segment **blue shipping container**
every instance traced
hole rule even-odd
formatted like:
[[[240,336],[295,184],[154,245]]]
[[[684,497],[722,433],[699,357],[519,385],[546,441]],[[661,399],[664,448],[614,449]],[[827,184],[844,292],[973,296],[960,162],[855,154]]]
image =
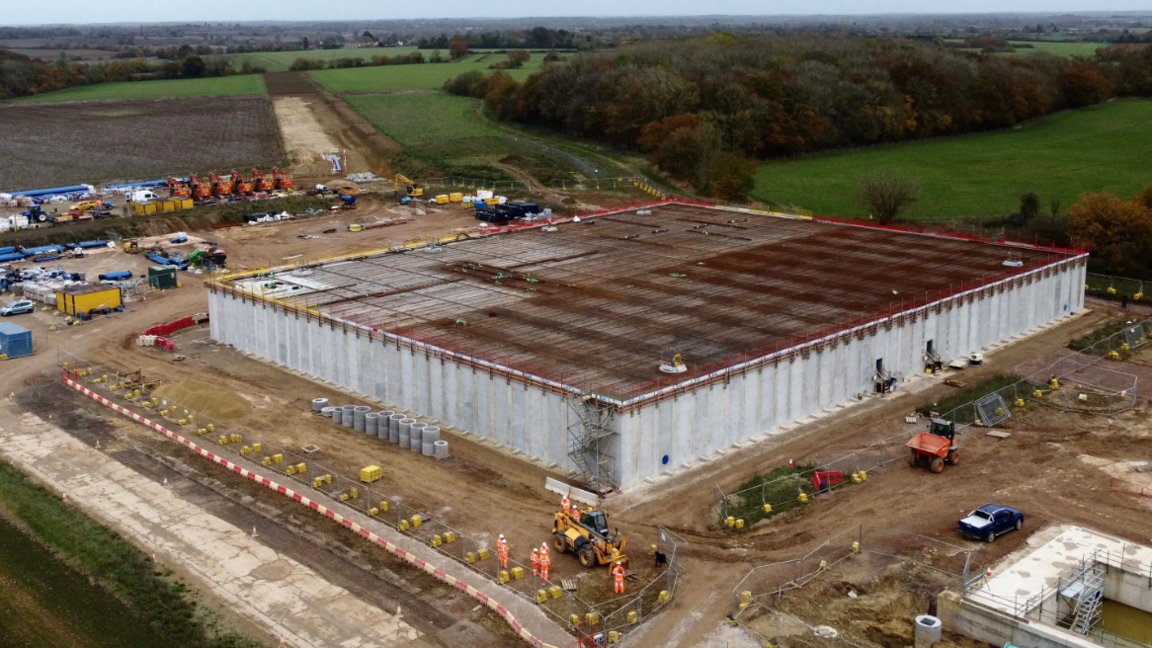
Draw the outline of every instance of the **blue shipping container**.
[[[0,353],[5,354],[10,358],[15,358],[32,355],[33,349],[32,334],[29,330],[9,322],[0,322]]]

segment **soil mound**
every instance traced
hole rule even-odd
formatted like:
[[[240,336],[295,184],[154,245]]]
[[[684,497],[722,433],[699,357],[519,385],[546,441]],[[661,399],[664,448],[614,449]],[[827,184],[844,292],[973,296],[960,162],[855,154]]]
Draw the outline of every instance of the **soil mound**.
[[[172,402],[197,414],[220,421],[228,421],[243,417],[251,413],[253,409],[252,405],[242,397],[229,390],[194,379],[188,379],[181,382],[163,385],[154,391],[154,395]]]

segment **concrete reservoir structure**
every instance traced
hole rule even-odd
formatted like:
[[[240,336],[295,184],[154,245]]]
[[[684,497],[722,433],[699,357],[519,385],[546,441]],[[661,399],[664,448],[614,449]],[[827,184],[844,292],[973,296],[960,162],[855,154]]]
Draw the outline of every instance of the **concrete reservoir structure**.
[[[256,274],[234,275],[209,282],[212,337],[247,353],[555,464],[601,491],[634,486],[923,370],[927,359],[950,360],[994,345],[1083,309],[1086,253],[983,241],[670,202],[653,207],[595,214],[548,229],[529,225],[457,241],[405,247]]]

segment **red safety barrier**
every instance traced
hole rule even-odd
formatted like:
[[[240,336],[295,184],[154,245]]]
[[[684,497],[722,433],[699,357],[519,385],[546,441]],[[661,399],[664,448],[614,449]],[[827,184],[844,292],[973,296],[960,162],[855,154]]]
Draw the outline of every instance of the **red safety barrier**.
[[[843,483],[843,471],[818,471],[813,474],[813,483],[815,488],[819,491]]]
[[[174,343],[168,336],[177,331],[187,328],[209,321],[209,315],[205,313],[182,318],[168,323],[156,325],[144,330],[141,335],[146,336],[156,336],[157,338],[154,345],[165,349],[170,352],[174,351]]]
[[[538,648],[557,648],[535,636],[518,621],[507,608],[473,586],[443,572],[432,564],[420,559],[335,511],[272,480],[224,458],[167,428],[97,394],[74,380],[79,373],[75,370],[68,369],[63,371],[62,382],[67,386],[124,416],[153,430],[223,468],[289,498],[334,521],[440,581],[468,595],[500,616],[523,641]]]

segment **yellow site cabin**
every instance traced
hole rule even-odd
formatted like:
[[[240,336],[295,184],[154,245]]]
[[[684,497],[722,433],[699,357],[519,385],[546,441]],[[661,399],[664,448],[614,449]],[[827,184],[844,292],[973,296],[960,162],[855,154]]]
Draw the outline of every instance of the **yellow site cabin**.
[[[56,293],[57,310],[73,315],[84,313],[103,307],[112,309],[122,305],[120,288],[115,286],[99,285],[90,285],[67,288]]]

